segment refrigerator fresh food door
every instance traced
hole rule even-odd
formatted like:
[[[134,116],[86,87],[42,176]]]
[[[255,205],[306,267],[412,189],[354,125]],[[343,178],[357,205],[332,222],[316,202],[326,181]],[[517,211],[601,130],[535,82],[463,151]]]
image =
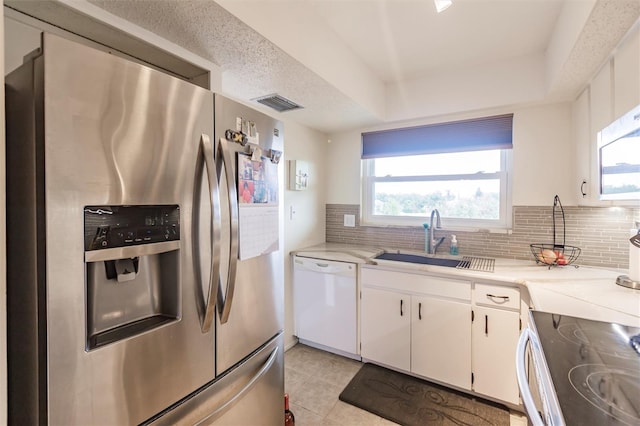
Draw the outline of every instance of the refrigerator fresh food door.
[[[283,134],[282,123],[264,114],[220,96],[215,95],[215,122],[216,160],[220,182],[222,227],[221,232],[221,278],[219,291],[216,339],[216,373],[222,374],[284,329],[284,264],[282,252],[283,242],[283,164],[268,164],[277,172],[277,196],[274,202],[277,209],[277,231],[280,244],[279,249],[268,253],[240,260],[241,244],[250,244],[251,240],[239,241],[242,223],[237,217],[243,206],[238,206],[238,156],[247,152],[248,147],[234,142],[220,143],[220,139],[224,138],[226,130],[236,130],[237,123],[251,123],[257,131],[262,155],[267,156],[271,149],[283,151]],[[257,227],[254,238],[259,238],[259,233],[267,230]]]
[[[29,370],[27,376],[10,378],[10,419],[18,424],[139,424],[214,379],[214,327],[206,324],[207,304],[212,266],[212,234],[211,181],[206,176],[202,139],[213,136],[213,94],[199,87],[142,66],[45,33],[43,40],[43,55],[24,67],[31,68],[34,78],[31,88],[35,107],[33,141],[8,139],[8,145],[23,145],[25,163],[9,165],[13,192],[22,191],[20,205],[13,205],[8,240],[18,244],[24,272],[33,268],[35,272],[24,274],[36,295],[21,295],[24,305],[11,312],[11,335],[23,334],[21,342],[10,348],[10,363],[17,366],[15,375]],[[170,209],[176,220],[176,241],[116,249],[84,251],[85,214],[108,215],[111,207]],[[136,330],[134,318],[161,310],[168,320],[154,327]],[[129,334],[112,333],[108,325],[128,316],[133,320]],[[194,267],[194,244],[191,237],[196,229],[199,233],[198,245],[210,248]],[[14,288],[20,280],[20,260],[13,257],[9,285]],[[90,326],[102,327],[111,339],[90,342]],[[155,226],[160,219],[156,216],[140,219],[147,228]],[[99,295],[109,293],[108,305],[88,312],[103,301]],[[194,219],[209,224],[200,232]],[[193,211],[194,197],[200,199],[198,212]],[[148,285],[149,292],[135,290],[139,285]],[[97,296],[88,303],[90,291]],[[109,279],[109,264],[115,273]],[[86,206],[106,206],[94,210]]]

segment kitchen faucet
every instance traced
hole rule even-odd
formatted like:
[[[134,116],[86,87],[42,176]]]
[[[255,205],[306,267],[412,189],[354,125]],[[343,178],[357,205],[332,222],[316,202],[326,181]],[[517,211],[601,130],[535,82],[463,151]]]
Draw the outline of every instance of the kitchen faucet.
[[[436,254],[437,249],[442,242],[444,241],[445,237],[440,237],[436,243],[434,232],[434,230],[436,227],[440,229],[441,227],[441,220],[439,211],[437,209],[433,209],[431,213],[429,230],[428,243],[427,249],[428,254]],[[436,218],[436,223],[434,227],[434,215]]]

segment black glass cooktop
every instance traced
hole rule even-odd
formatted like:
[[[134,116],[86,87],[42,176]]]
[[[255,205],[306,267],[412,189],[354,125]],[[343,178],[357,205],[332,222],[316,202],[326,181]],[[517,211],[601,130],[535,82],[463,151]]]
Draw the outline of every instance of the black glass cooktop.
[[[532,315],[561,409],[567,425],[640,425],[640,328],[535,311]]]

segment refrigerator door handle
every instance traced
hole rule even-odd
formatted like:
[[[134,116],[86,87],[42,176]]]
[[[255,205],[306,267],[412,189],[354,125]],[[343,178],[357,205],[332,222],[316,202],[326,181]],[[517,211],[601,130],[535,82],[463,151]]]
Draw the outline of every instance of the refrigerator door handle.
[[[224,138],[220,138],[217,151],[216,162],[217,176],[220,182],[222,170],[224,166],[229,200],[230,234],[229,258],[228,273],[226,287],[226,291],[222,294],[222,286],[218,290],[218,308],[221,325],[228,321],[232,304],[235,287],[237,264],[239,253],[238,228],[238,201],[236,181],[233,164],[234,165],[233,150],[229,148],[229,142]]]
[[[234,396],[219,406],[219,407],[197,423],[198,425],[205,424],[209,424],[214,420],[220,417],[224,414],[246,395],[256,384],[270,369],[276,360],[278,355],[279,349],[280,348],[276,347],[260,369]]]
[[[212,143],[208,135],[202,133],[200,143],[205,165],[210,197],[212,226],[211,227],[211,266],[206,307],[204,314],[201,328],[203,333],[208,332],[211,328],[215,312],[216,295],[218,292],[220,276],[220,234],[221,222],[219,186],[214,163],[214,153]]]

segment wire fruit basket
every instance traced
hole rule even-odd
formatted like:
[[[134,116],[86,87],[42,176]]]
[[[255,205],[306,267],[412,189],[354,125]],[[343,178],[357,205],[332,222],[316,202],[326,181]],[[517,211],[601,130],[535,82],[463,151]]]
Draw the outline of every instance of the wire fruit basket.
[[[564,244],[566,235],[565,218],[563,209],[558,195],[554,196],[553,215],[553,244],[546,244],[538,243],[530,244],[530,249],[537,264],[545,265],[549,267],[556,266],[564,266],[569,265],[576,261],[580,255],[581,249],[577,247]],[[557,234],[556,219],[562,223],[562,233],[561,240]]]

